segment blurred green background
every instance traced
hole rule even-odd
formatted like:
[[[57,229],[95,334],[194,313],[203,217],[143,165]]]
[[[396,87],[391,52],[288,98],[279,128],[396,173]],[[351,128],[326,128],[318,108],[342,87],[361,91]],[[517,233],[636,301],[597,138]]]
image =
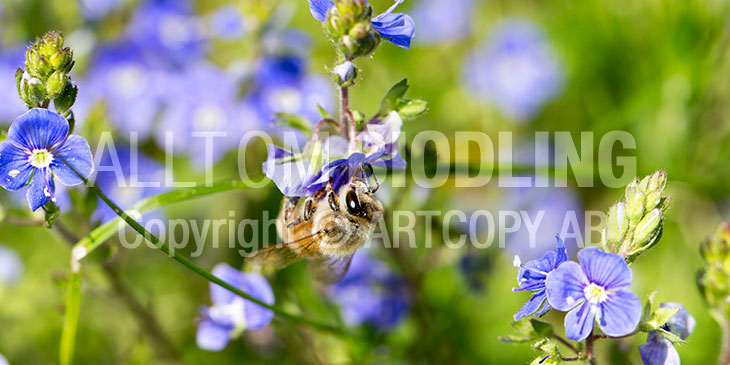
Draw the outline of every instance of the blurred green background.
[[[432,22],[466,26],[451,39],[419,40],[420,27],[437,27],[416,16],[418,8],[437,1],[407,1],[397,10],[414,15],[417,33],[410,51],[384,43],[372,57],[356,61],[361,73],[351,95],[353,108],[374,114],[385,91],[399,79],[409,78],[409,95],[429,101],[428,113],[404,126],[406,145],[419,130],[438,130],[452,139],[455,131],[484,131],[496,142],[497,132],[512,131],[516,143],[531,144],[536,131],[594,132],[596,152],[600,136],[611,130],[626,130],[636,139],[636,149],[620,152],[636,158],[639,177],[666,168],[672,202],[660,244],[634,264],[633,292],[643,298],[656,288],[659,302],[682,302],[697,321],[696,331],[678,351],[686,364],[714,363],[720,351],[720,329],[707,312],[694,282],[702,263],[697,246],[730,212],[730,124],[726,121],[730,100],[730,50],[728,46],[728,3],[723,1],[496,1],[467,1],[466,18],[438,10]],[[248,332],[217,354],[198,349],[194,341],[198,308],[209,304],[207,283],[155,250],[144,247],[128,251],[112,240],[86,263],[76,357],[77,363],[260,363],[271,361],[286,363],[527,363],[537,356],[529,347],[501,342],[497,337],[511,332],[512,316],[528,297],[524,293],[512,294],[517,270],[511,265],[514,252],[497,248],[452,250],[442,245],[441,230],[459,231],[461,227],[432,227],[433,248],[424,247],[426,228],[421,218],[414,229],[417,249],[375,247],[370,252],[406,280],[411,299],[410,309],[394,327],[383,330],[364,325],[354,327],[354,338],[341,338],[278,320],[263,330]],[[62,323],[70,246],[52,230],[18,225],[19,219],[34,219],[23,202],[3,190],[0,200],[16,218],[0,223],[0,241],[18,253],[25,269],[19,282],[0,285],[0,352],[13,364],[56,363]],[[484,76],[468,60],[493,41],[496,30],[511,19],[532,24],[553,56],[560,80],[526,114],[516,115],[469,85],[468,80]],[[78,63],[71,76],[82,80],[97,45],[120,39],[140,2],[120,0],[100,17],[84,15],[84,2],[61,0],[1,1],[0,47],[9,52],[51,29],[62,29],[71,43],[92,39],[90,50],[76,49]],[[241,10],[248,30],[235,39],[208,39],[204,58],[227,70],[239,60],[254,60],[262,51],[262,25],[269,21],[283,28],[300,30],[311,37],[307,66],[309,73],[322,75],[333,66],[334,51],[304,0],[232,1],[192,1],[191,10],[202,17],[227,4]],[[387,211],[394,209],[392,196],[401,196],[397,210],[460,210],[467,212],[517,204],[495,178],[484,188],[455,188],[452,179],[443,187],[421,192],[407,175],[407,188],[391,188],[391,196],[383,200]],[[276,214],[281,195],[272,183],[265,188],[226,193],[166,208],[165,214],[172,219],[226,219],[232,209],[238,218],[260,218],[264,209]],[[335,321],[339,310],[310,279],[303,264],[296,264],[271,278],[278,306],[304,316]],[[624,193],[621,189],[606,189],[596,177],[593,187],[577,188],[572,174],[568,175],[574,210],[604,211]],[[636,347],[646,339],[642,334],[630,340],[598,343],[599,363],[641,363]],[[152,313],[171,345],[168,353],[151,336],[109,277],[116,277],[146,311]],[[244,260],[223,237],[219,248],[208,248],[194,261],[208,270],[221,261],[240,268]],[[77,130],[95,146],[96,131],[112,126],[103,109],[96,107]],[[78,212],[66,212],[61,220],[80,237],[95,225]],[[235,153],[229,153],[216,164],[216,178],[237,177]],[[451,150],[455,162],[490,163],[493,157]],[[204,175],[181,159],[175,176],[203,182]],[[256,166],[266,158],[263,144],[252,145],[249,166]],[[144,149],[160,162],[161,151],[150,138]],[[563,314],[553,311],[545,317],[559,329]],[[376,14],[391,6],[388,1],[372,0]],[[595,231],[586,241],[597,245],[601,235]],[[548,231],[542,239],[552,246],[554,232]],[[464,271],[465,256],[478,264]],[[545,212],[562,203],[546,200]],[[3,82],[13,82],[12,75],[2,75]],[[487,60],[476,63],[489,68]]]

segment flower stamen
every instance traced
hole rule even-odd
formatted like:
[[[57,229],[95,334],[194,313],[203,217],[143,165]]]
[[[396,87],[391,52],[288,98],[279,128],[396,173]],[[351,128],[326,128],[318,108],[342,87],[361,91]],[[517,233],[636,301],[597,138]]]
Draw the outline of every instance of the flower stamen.
[[[48,151],[49,150],[45,149],[34,149],[28,159],[29,164],[36,168],[45,168],[49,166],[53,162],[54,158],[53,154]]]
[[[599,304],[603,302],[607,299],[607,293],[604,287],[601,286],[594,283],[591,283],[584,288],[584,295],[588,302],[595,304]]]

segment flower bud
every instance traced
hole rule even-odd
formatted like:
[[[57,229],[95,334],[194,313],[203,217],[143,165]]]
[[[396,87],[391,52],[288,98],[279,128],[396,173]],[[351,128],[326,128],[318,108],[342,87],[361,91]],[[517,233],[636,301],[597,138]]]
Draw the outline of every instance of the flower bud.
[[[351,86],[354,82],[357,75],[357,69],[352,62],[346,61],[336,66],[333,71],[337,84],[341,86]]]
[[[632,252],[639,248],[649,248],[647,246],[653,243],[652,240],[658,235],[661,230],[661,225],[663,218],[662,212],[658,209],[653,209],[652,211],[648,212],[641,221],[637,224],[632,241]]]
[[[662,170],[658,170],[649,176],[648,186],[647,187],[647,191],[663,191],[666,186],[667,175],[666,171]]]
[[[48,94],[48,99],[55,99],[60,96],[66,87],[67,81],[68,83],[66,74],[62,71],[55,71],[48,79],[46,83],[46,90]]]
[[[20,88],[20,96],[27,106],[32,107],[39,107],[44,105],[47,99],[47,95],[45,86],[41,80],[25,72],[22,77]]]
[[[26,53],[26,66],[27,72],[34,76],[38,78],[43,78],[50,74],[53,70],[48,62],[34,47],[30,47]]]
[[[627,208],[625,203],[619,202],[612,206],[609,210],[607,218],[606,227],[603,234],[603,246],[608,251],[616,253],[619,247],[623,241],[629,227],[629,219],[626,212]]]
[[[646,197],[644,193],[639,189],[638,181],[636,180],[627,186],[625,195],[627,211],[626,212],[630,220],[635,224],[639,222],[642,218],[644,214]]]
[[[702,294],[705,300],[713,309],[724,311],[730,310],[730,224],[723,222],[718,227],[714,235],[703,242],[700,246],[700,252],[705,262],[706,267],[698,273],[697,283]]]

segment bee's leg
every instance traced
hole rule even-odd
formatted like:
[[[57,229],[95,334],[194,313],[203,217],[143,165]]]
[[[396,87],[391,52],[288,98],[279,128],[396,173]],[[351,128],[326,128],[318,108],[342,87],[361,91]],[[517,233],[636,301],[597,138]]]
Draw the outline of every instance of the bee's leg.
[[[310,220],[316,208],[313,203],[314,203],[314,198],[310,197],[305,200],[303,210],[303,214],[299,217],[292,221],[287,223],[287,228],[291,228]]]
[[[285,201],[283,206],[284,212],[284,221],[288,223],[298,203],[299,199],[298,197],[287,197]]]
[[[328,203],[333,212],[338,212],[339,210],[339,200],[336,193],[334,191],[330,182],[325,188],[327,196]]]

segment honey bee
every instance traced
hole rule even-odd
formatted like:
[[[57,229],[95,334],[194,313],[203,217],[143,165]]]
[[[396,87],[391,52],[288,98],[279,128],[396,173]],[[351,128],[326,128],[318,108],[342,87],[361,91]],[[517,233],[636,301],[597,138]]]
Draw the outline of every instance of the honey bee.
[[[377,223],[383,216],[383,206],[374,194],[378,187],[372,190],[365,181],[357,178],[335,192],[330,183],[312,196],[304,199],[288,197],[283,198],[276,226],[279,236],[284,243],[260,249],[246,259],[253,265],[263,269],[280,269],[301,258],[306,259],[310,270],[317,281],[329,284],[339,281],[347,271],[353,255],[358,248],[368,241]]]

